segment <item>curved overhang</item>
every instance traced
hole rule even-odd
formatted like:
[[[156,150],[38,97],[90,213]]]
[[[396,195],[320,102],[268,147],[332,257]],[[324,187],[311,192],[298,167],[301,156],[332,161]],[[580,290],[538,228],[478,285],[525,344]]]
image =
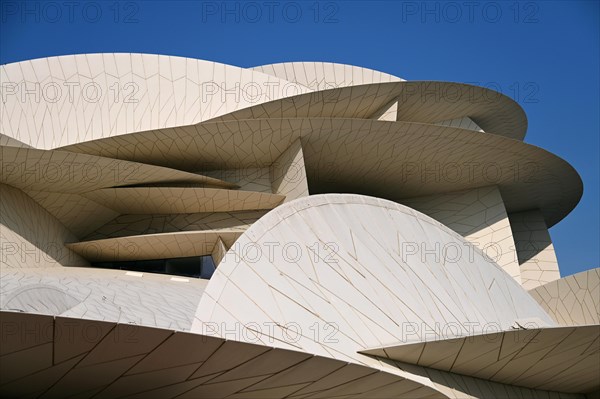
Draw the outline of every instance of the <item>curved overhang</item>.
[[[218,179],[164,167],[67,151],[51,150],[42,150],[30,148],[6,146],[0,146],[0,182],[24,190],[75,193],[80,193],[101,188],[137,184],[166,183],[195,183],[234,189],[235,185]]]
[[[353,121],[332,121],[331,125],[326,124],[319,130],[314,129],[303,141],[303,148],[308,181],[311,194],[338,192],[366,194],[400,202],[404,199],[494,185],[499,187],[507,212],[516,212],[539,208],[549,228],[559,222],[578,204],[583,192],[583,185],[580,177],[573,167],[561,158],[541,148],[516,140],[491,134],[456,128],[442,128],[432,125],[377,121],[370,122],[362,127],[352,127]]]
[[[482,87],[459,83],[435,81],[404,81],[402,82],[379,83],[337,88],[302,94],[260,104],[214,118],[208,121],[216,121],[273,118],[348,118],[373,119],[381,110],[392,103],[397,101],[397,120],[406,122],[435,123],[468,117],[486,132],[520,140],[524,139],[527,128],[527,119],[524,111],[514,100],[498,92]]]
[[[0,74],[6,90],[6,100],[0,104],[1,119],[0,132],[33,147],[49,149],[92,140],[143,131],[195,124],[219,117],[245,119],[271,113],[273,117],[320,116],[370,118],[392,101],[398,101],[399,120],[428,123],[433,123],[465,117],[473,119],[483,130],[519,139],[524,138],[527,122],[523,110],[510,98],[492,90],[464,84],[427,81],[400,81],[391,75],[367,69],[327,63],[311,63],[315,79],[330,80],[335,88],[323,87],[309,88],[312,74],[289,74],[280,71],[281,67],[267,66],[248,69],[197,59],[160,55],[129,53],[103,53],[73,55],[36,59],[0,66]],[[304,63],[285,63],[282,70],[297,68]],[[330,70],[343,69],[344,73],[332,74]],[[272,69],[271,74],[258,71],[262,69]],[[294,105],[298,112],[290,110],[288,105]],[[312,115],[303,115],[309,107]]]
[[[208,331],[203,334],[195,334],[167,329],[65,317],[57,317],[1,311],[0,326],[3,332],[0,357],[0,395],[10,397],[94,395],[99,397],[218,398],[279,398],[295,394],[300,396],[364,398],[407,396],[414,398],[442,399],[448,397],[417,379],[413,380],[367,367],[329,358],[261,344],[240,342],[218,337]]]
[[[83,238],[82,241],[102,240],[102,239],[162,233],[171,233],[187,231],[203,231],[212,232],[227,231],[231,232],[236,231],[243,232],[253,223],[266,214],[267,210],[243,211],[207,213],[161,214],[131,214],[119,215]]]
[[[577,204],[582,194],[582,182],[576,171],[564,160],[542,149],[524,142],[493,134],[430,124],[353,119],[317,118],[292,118],[288,119],[262,119],[206,123],[167,130],[144,132],[69,146],[65,150],[89,153],[141,162],[175,167],[185,170],[200,170],[205,167],[238,169],[252,167],[267,167],[299,137],[302,142],[310,193],[351,192],[376,196],[400,202],[407,198],[455,191],[491,185],[499,185],[508,213],[540,208],[548,227],[554,225],[568,214]],[[174,147],[174,141],[184,142],[184,146]]]
[[[204,231],[182,231],[166,233],[136,235],[85,241],[70,243],[64,243],[66,247],[91,262],[106,262],[161,259],[210,255],[218,241],[222,240],[226,247],[230,247],[243,232],[238,229],[216,229]]]

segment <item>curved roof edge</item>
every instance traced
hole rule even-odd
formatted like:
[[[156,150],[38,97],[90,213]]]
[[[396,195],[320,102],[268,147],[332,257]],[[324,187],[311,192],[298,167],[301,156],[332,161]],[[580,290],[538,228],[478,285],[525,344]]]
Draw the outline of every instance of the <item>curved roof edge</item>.
[[[320,90],[328,88],[342,87],[355,85],[401,81],[405,81],[405,79],[377,70],[348,64],[318,61],[298,61],[296,62],[285,62],[262,65],[248,68],[254,70],[306,86],[312,89]]]

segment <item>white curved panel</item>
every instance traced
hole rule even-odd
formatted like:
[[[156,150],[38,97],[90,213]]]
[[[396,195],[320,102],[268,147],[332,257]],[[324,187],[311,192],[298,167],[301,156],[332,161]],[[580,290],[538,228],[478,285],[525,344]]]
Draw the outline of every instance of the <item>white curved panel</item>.
[[[252,323],[273,323],[273,331],[258,334],[261,342],[272,342],[276,345],[381,368],[378,361],[356,353],[364,349],[399,342],[419,341],[436,336],[463,336],[493,328],[497,331],[510,329],[517,320],[535,318],[548,325],[556,325],[536,302],[505,272],[496,264],[487,260],[478,249],[472,247],[461,237],[438,222],[405,206],[379,199],[354,195],[320,195],[300,199],[283,205],[267,214],[242,235],[226,255],[208,285],[197,311],[192,331],[201,332],[208,322],[220,325],[223,332],[233,328],[252,329]],[[290,325],[300,332],[289,339]]]
[[[90,140],[140,131],[193,124],[260,103],[307,92],[303,86],[255,71],[213,62],[187,58],[160,55],[125,53],[106,53],[62,56],[37,59],[0,66],[0,75],[7,101],[0,103],[0,132],[35,148],[49,149]]]

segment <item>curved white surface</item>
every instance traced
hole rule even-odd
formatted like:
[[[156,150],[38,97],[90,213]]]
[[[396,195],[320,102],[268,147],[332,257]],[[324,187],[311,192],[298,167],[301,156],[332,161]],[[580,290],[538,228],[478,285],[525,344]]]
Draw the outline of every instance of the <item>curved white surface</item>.
[[[50,149],[89,140],[147,130],[194,124],[256,104],[310,91],[303,86],[252,70],[203,60],[171,56],[130,53],[102,53],[61,56],[37,59],[0,66],[0,75],[7,102],[0,102],[0,132],[35,148]]]
[[[45,268],[1,269],[0,276],[3,286],[0,296],[0,310],[11,311],[86,319],[189,331],[193,318],[193,310],[198,304],[208,280],[189,278],[187,282],[170,280],[172,276],[148,273],[129,273],[124,270],[108,270],[93,268],[66,267]]]
[[[393,343],[418,341],[435,336],[447,337],[510,329],[517,320],[534,318],[548,325],[556,324],[529,295],[498,265],[485,259],[481,252],[471,246],[460,236],[431,218],[396,203],[365,196],[332,194],[307,197],[287,203],[268,213],[243,234],[229,251],[210,281],[199,305],[192,331],[200,333],[210,323],[221,326],[221,331],[237,328],[246,329],[261,342],[383,369],[379,361],[356,352]],[[272,323],[274,329],[269,333],[252,331],[252,324]],[[292,340],[287,338],[290,325],[301,332]],[[445,247],[446,261],[441,254]]]

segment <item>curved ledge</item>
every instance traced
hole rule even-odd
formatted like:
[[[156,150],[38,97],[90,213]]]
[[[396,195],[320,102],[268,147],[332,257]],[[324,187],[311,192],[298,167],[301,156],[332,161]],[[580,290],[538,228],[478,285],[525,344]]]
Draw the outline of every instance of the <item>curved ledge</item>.
[[[393,101],[398,101],[397,112],[399,122],[435,123],[465,117],[469,117],[486,132],[520,140],[524,139],[527,128],[527,119],[523,110],[515,101],[500,93],[481,87],[459,83],[432,81],[406,81],[402,82],[378,83],[338,88],[303,94],[260,104],[211,119],[206,122],[252,119],[277,118],[347,118],[370,119]]]
[[[221,230],[175,232],[129,236],[79,242],[75,243],[68,243],[64,245],[90,262],[102,262],[159,259],[197,256],[210,255],[219,239],[229,248],[243,232],[239,230],[234,230],[220,229]]]
[[[536,389],[573,393],[592,392],[600,389],[598,377],[600,373],[600,325],[571,327],[536,328],[532,322],[532,328],[499,332],[442,340],[394,345],[361,351],[361,353],[473,377],[496,382]]]
[[[79,241],[88,241],[130,236],[169,233],[189,231],[237,231],[242,232],[268,212],[266,209],[261,211],[222,212],[214,213],[200,213],[166,214],[159,215],[155,214],[133,214],[121,215],[116,217],[84,237]]]
[[[85,193],[84,196],[122,214],[168,214],[239,211],[246,210],[258,210],[273,209],[284,200],[286,196],[259,192],[205,188],[179,187],[124,187],[122,188],[106,188]]]
[[[0,146],[0,182],[24,190],[75,193],[81,193],[101,188],[125,185],[148,183],[183,182],[204,184],[228,188],[236,186],[221,180],[183,171],[152,165],[66,151],[50,150],[42,150],[29,148]]]

